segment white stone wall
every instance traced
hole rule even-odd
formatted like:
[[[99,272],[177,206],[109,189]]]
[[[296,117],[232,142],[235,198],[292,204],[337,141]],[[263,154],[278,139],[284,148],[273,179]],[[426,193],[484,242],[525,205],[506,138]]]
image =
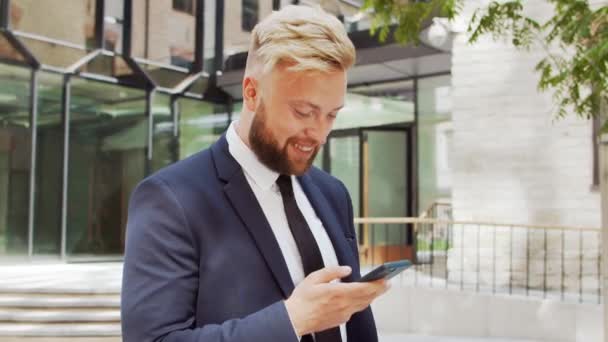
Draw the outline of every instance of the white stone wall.
[[[453,150],[453,193],[454,215],[457,219],[596,227],[600,227],[600,209],[599,192],[592,191],[592,154],[591,123],[572,115],[564,119],[556,119],[552,94],[537,92],[538,73],[534,71],[535,64],[546,54],[540,46],[528,52],[521,52],[502,42],[495,42],[488,38],[473,45],[468,44],[465,33],[454,42],[452,66],[454,143]],[[545,13],[551,8],[542,1],[526,2],[531,14]]]
[[[496,222],[600,228],[600,192],[592,188],[592,174],[593,158],[591,122],[578,118],[573,114],[563,119],[555,118],[556,109],[550,92],[540,93],[537,89],[539,75],[533,68],[547,53],[543,47],[537,46],[526,52],[519,51],[503,41],[496,42],[486,36],[474,45],[468,44],[466,34],[461,34],[454,42],[452,63],[453,137],[453,214],[455,220],[492,221]],[[544,278],[540,275],[545,264],[544,234],[531,234],[529,257],[526,247],[525,234],[516,236],[513,242],[514,264],[509,268],[510,249],[506,229],[496,246],[489,231],[481,236],[481,282],[491,282],[495,268],[499,283],[508,284],[509,278],[516,283],[525,284],[527,264],[531,264],[530,284],[535,287],[542,286]],[[584,287],[597,287],[597,274],[598,238],[583,238],[583,248],[581,253],[579,234],[566,235],[564,270],[561,258],[561,241],[559,236],[549,236],[547,263],[549,270],[549,286],[553,288],[564,272],[567,289],[574,290],[579,286],[581,259],[583,266]],[[477,234],[472,230],[465,230],[464,240],[458,231],[455,236],[456,247],[450,251],[448,267],[451,272],[450,280],[460,281],[462,258],[464,250],[464,278],[471,282],[476,281],[477,259]],[[537,18],[547,17],[552,7],[543,1],[526,2],[526,12]],[[463,17],[467,23],[473,10],[481,1],[469,1]],[[493,254],[498,255],[495,267]]]

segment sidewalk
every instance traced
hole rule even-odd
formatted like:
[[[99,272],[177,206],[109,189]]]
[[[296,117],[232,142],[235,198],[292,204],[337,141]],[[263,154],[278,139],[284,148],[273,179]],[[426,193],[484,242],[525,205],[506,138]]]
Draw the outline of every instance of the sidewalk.
[[[427,336],[411,335],[397,334],[393,335],[387,334],[380,336],[379,342],[540,342],[542,341],[525,340],[503,339],[476,338],[468,337],[443,337]],[[45,337],[36,338],[4,337],[3,335],[2,340],[4,342],[71,342],[121,342],[121,337],[111,337],[105,338],[101,337],[97,338],[43,338]]]
[[[539,340],[528,340],[512,339],[490,338],[459,337],[451,337],[429,336],[416,335],[398,334],[380,334],[379,342],[543,342]]]

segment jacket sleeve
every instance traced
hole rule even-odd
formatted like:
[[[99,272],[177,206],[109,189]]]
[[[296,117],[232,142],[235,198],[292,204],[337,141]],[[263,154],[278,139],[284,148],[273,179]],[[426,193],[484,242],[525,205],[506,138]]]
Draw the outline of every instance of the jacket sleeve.
[[[141,183],[132,194],[129,210],[121,296],[121,314],[123,341],[128,342],[164,341],[168,342],[187,341],[213,342],[282,341],[290,341],[297,342],[284,302],[280,301],[242,318],[230,320],[219,324],[211,324],[200,327],[195,327],[195,321],[199,271],[199,253],[182,207],[170,187],[159,178],[148,178]],[[215,308],[201,308],[211,310]]]

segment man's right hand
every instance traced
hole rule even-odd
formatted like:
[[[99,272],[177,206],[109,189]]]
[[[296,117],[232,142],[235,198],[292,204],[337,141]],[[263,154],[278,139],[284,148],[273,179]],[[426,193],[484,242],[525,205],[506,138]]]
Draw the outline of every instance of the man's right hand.
[[[364,282],[342,283],[332,281],[346,277],[351,273],[351,268],[347,266],[325,267],[310,274],[295,288],[292,294],[285,302],[287,311],[298,336],[326,330],[346,323],[354,313],[361,311],[368,307],[374,299],[387,291],[391,285],[383,279],[372,282]]]

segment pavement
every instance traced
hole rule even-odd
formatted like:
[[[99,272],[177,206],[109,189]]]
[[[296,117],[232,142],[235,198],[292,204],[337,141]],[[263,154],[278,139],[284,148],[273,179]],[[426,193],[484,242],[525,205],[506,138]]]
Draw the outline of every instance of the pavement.
[[[380,335],[380,342],[542,342],[540,341],[507,339],[462,337],[449,337],[427,336],[416,335],[396,334],[388,334],[386,335]],[[1,337],[1,342],[85,342],[121,342],[121,337],[113,337],[85,338],[81,337],[75,338],[34,338],[12,337],[3,337]]]
[[[0,263],[0,293],[28,293],[52,295],[64,292],[101,295],[111,294],[115,295],[120,293],[122,263],[91,263],[71,264],[52,262],[47,263]],[[433,336],[402,334],[391,334],[387,332],[380,332],[380,342],[542,342],[538,340],[504,339],[493,338]],[[20,337],[0,336],[0,342],[58,342],[62,341],[73,342],[121,342],[121,337],[61,337],[57,338],[49,337]],[[403,285],[410,285],[414,277],[404,277]],[[419,275],[417,280],[421,283],[425,282],[425,275]],[[428,277],[429,282],[434,280]]]
[[[432,336],[417,335],[397,334],[384,334],[380,335],[379,342],[544,342],[539,340],[528,340],[514,339],[492,338],[464,337]]]

